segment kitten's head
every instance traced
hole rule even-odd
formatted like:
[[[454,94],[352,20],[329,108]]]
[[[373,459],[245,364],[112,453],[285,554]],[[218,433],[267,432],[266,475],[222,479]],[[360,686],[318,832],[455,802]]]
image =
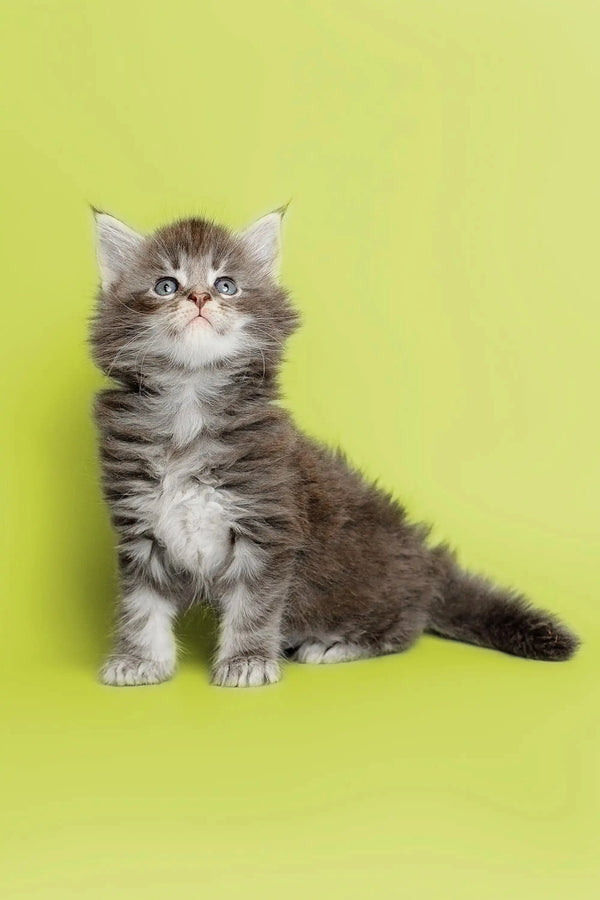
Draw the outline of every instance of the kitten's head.
[[[191,371],[226,363],[242,367],[259,360],[263,365],[278,362],[284,341],[297,327],[297,316],[277,279],[282,211],[265,215],[244,232],[234,233],[211,222],[196,218],[179,221],[145,237],[110,215],[96,211],[97,247],[101,286],[91,337],[94,357],[103,371],[117,376],[140,377],[169,368]]]

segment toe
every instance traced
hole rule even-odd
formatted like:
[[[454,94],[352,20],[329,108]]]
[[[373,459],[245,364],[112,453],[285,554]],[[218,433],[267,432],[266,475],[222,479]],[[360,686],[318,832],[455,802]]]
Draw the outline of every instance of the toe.
[[[169,679],[172,674],[172,666],[162,661],[138,659],[126,656],[124,657],[114,657],[109,659],[100,672],[100,679],[102,683],[111,686],[132,686],[148,684],[156,684]]]
[[[231,687],[255,687],[276,682],[280,676],[279,661],[260,658],[250,658],[227,660],[217,664],[212,677],[212,683],[218,686]]]

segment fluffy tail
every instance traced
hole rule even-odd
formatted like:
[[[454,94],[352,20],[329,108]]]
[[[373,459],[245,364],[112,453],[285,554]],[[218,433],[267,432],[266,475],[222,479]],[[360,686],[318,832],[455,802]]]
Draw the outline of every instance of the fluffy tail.
[[[497,650],[517,656],[538,660],[563,661],[572,657],[580,644],[578,637],[550,613],[535,608],[522,596],[494,585],[486,579],[463,571],[446,556],[443,578],[442,597],[433,605],[427,630],[440,636]]]

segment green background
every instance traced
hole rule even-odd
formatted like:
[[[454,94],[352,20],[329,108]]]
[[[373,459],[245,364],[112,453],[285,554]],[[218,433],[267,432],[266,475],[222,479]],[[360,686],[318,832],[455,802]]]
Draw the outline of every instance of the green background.
[[[598,545],[598,275],[600,8],[595,0],[447,0],[313,0],[269,2],[4,0],[2,16],[2,162],[3,487],[2,712],[2,895],[10,898],[233,897],[579,898],[599,896]],[[258,691],[219,691],[206,683],[211,628],[198,617],[184,626],[185,652],[177,679],[168,685],[132,690],[103,689],[94,679],[106,646],[115,587],[113,541],[99,491],[90,401],[101,380],[87,357],[85,336],[96,280],[88,200],[144,229],[179,215],[204,213],[237,227],[290,199],[282,271],[303,313],[305,328],[291,343],[284,382],[287,403],[306,430],[345,447],[354,461],[404,499],[414,517],[435,522],[435,535],[460,547],[462,562],[520,588],[565,617],[586,639],[581,655],[567,666],[533,663],[426,637],[406,655],[321,669],[288,664],[282,684]]]

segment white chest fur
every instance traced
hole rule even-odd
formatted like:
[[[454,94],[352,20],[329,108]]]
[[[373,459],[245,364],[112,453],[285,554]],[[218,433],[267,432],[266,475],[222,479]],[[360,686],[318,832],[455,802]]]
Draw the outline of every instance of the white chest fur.
[[[208,474],[215,447],[208,438],[203,438],[205,421],[201,394],[191,385],[185,383],[150,411],[158,432],[169,436],[158,450],[155,467],[158,482],[152,489],[145,505],[145,516],[148,526],[175,565],[201,573],[205,578],[214,575],[222,568],[231,552],[231,532],[232,518],[227,498],[214,487]]]
[[[167,468],[155,496],[151,512],[151,526],[157,539],[164,547],[172,562],[191,570],[200,570],[205,577],[213,576],[226,562],[231,549],[231,525],[223,499],[213,487],[191,479],[189,473],[181,473],[175,465]]]

